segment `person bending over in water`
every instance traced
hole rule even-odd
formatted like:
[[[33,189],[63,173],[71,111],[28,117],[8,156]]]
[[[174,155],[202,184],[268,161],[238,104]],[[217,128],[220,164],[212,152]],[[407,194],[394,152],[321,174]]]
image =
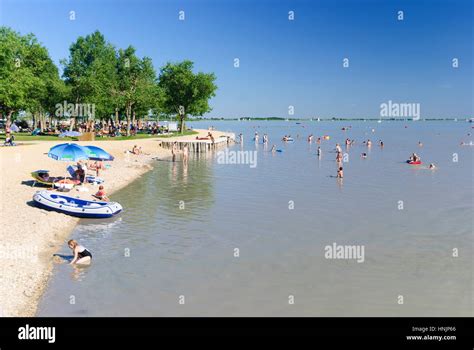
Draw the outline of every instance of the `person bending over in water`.
[[[69,248],[73,251],[74,257],[70,264],[81,264],[88,265],[91,263],[92,255],[86,248],[78,244],[78,242],[72,239],[67,242],[69,243],[68,244]]]
[[[344,175],[343,174],[343,167],[339,167],[337,173],[337,178],[341,178],[342,179]]]

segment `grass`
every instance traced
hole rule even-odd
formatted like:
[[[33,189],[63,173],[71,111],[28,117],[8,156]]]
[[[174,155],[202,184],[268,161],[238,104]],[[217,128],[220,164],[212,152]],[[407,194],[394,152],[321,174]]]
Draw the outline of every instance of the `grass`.
[[[22,141],[63,141],[61,140],[68,141],[77,141],[77,138],[73,138],[69,137],[59,138],[58,136],[54,135],[38,135],[34,136],[29,133],[13,133],[13,134],[15,138],[15,142]],[[1,134],[3,135],[0,135],[0,140],[4,141],[6,137],[5,134]]]
[[[97,137],[94,141],[113,141],[130,140],[152,138],[168,138],[178,136],[184,136],[189,135],[198,134],[198,132],[190,130],[186,130],[183,134],[177,132],[167,135],[158,135],[144,134],[140,133],[136,135],[132,136],[104,137]],[[60,138],[56,135],[40,135],[34,136],[29,133],[13,133],[15,138],[15,142],[26,141],[78,141],[77,137],[68,137]],[[6,137],[4,134],[0,136],[0,140],[4,141]]]

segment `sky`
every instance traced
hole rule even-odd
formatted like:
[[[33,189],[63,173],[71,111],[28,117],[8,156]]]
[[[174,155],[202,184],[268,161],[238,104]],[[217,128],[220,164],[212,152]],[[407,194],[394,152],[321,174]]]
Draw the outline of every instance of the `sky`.
[[[68,57],[69,46],[80,36],[84,36],[98,29],[116,48],[135,46],[138,55],[151,57],[157,71],[168,61],[193,60],[196,71],[215,72],[218,89],[210,104],[213,109],[207,117],[294,117],[298,118],[363,117],[380,117],[382,103],[419,103],[421,117],[473,117],[473,0],[467,0],[259,0],[0,0],[0,25],[10,27],[22,34],[34,33],[42,44],[47,47],[53,60],[60,66],[60,60]],[[453,58],[458,59],[459,67],[453,68]],[[403,11],[403,20],[398,20],[398,11]],[[70,11],[74,11],[76,19],[70,20]],[[294,12],[294,20],[289,19],[289,11]],[[180,20],[180,11],[184,11],[184,20]],[[345,57],[350,66],[343,67]],[[237,58],[240,66],[234,66]]]

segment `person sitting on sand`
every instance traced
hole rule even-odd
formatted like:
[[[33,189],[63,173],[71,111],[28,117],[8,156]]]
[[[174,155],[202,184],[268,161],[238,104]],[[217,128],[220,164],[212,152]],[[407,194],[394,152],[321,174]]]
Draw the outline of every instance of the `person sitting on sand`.
[[[100,184],[98,192],[93,196],[101,200],[105,201],[109,201],[109,198],[107,196],[103,185],[101,185]]]
[[[80,181],[81,184],[84,183],[85,179],[85,174],[86,172],[84,164],[83,165],[82,161],[78,161],[77,164],[77,168],[75,171],[75,175],[76,179]]]
[[[140,148],[136,145],[134,145],[133,149],[132,147],[132,152],[130,152],[136,155],[139,155],[141,152]]]
[[[343,167],[339,167],[337,173],[337,178],[341,178],[342,180],[343,176]]]
[[[80,264],[89,265],[91,262],[92,258],[92,254],[84,247],[78,244],[78,242],[72,239],[67,242],[69,243],[68,244],[69,248],[73,251],[74,257],[70,264]]]

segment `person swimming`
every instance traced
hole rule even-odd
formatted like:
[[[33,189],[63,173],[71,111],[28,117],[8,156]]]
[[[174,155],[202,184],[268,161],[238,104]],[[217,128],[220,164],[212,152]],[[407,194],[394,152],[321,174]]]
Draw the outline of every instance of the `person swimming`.
[[[73,251],[74,257],[70,264],[82,264],[87,265],[91,263],[92,258],[92,254],[84,247],[78,244],[78,242],[72,239],[67,242],[69,243],[68,244],[69,248]]]
[[[367,152],[366,154],[365,152],[361,154],[361,158],[366,159],[367,157]]]
[[[433,169],[431,170],[436,169],[436,167],[434,163],[430,163],[429,168],[429,169]]]

